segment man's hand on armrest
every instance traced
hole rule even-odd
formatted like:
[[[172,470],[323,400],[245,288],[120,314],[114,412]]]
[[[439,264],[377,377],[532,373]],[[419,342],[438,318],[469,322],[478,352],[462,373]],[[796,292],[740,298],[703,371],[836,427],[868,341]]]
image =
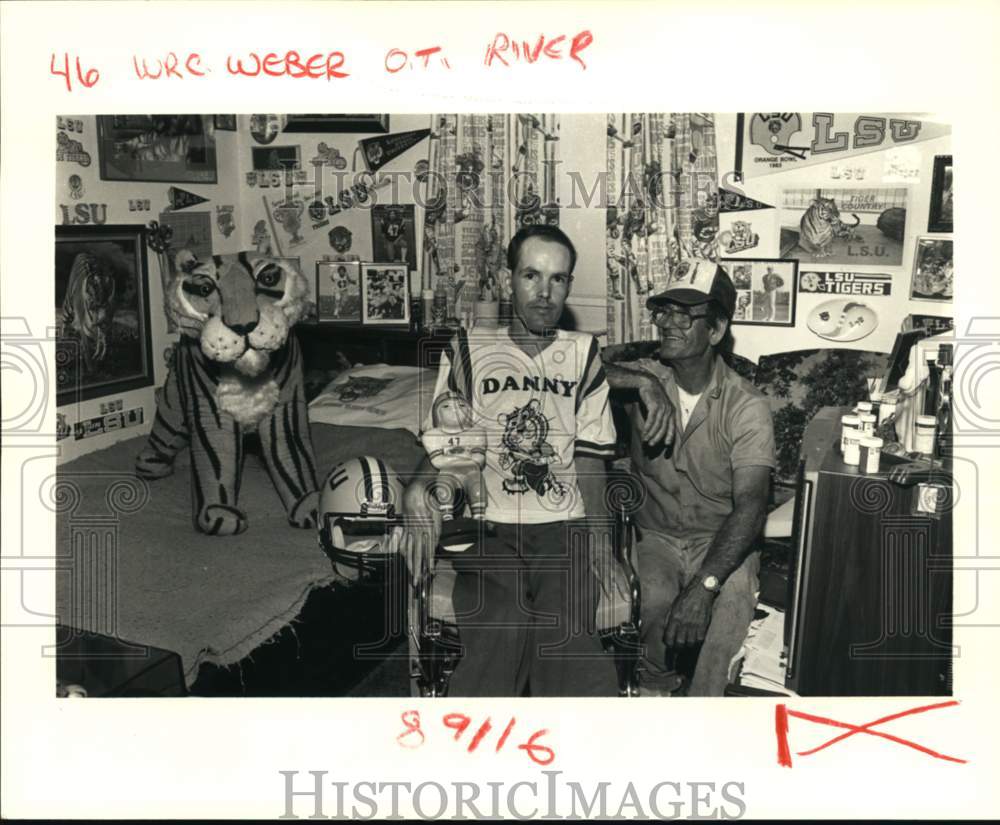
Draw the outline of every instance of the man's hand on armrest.
[[[413,478],[404,492],[403,507],[405,526],[399,529],[399,548],[405,558],[412,580],[416,583],[426,562],[429,571],[434,568],[435,550],[441,535],[442,523],[441,511],[434,499],[434,488],[437,471],[426,457],[415,472]]]

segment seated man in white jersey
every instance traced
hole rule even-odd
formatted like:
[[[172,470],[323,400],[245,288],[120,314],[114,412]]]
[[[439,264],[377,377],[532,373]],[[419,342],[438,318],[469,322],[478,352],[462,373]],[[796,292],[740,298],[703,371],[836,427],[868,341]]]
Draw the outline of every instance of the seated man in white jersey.
[[[450,696],[616,696],[617,680],[614,664],[592,631],[600,589],[588,558],[587,530],[607,531],[605,460],[613,456],[616,437],[608,400],[608,389],[596,340],[589,334],[556,329],[571,285],[577,251],[557,226],[530,226],[517,231],[508,248],[508,277],[514,315],[510,328],[461,330],[443,355],[434,396],[456,392],[468,399],[477,425],[485,430],[487,445],[483,478],[487,495],[483,540],[453,558],[457,575],[452,599],[465,653],[450,682]],[[433,496],[434,468],[426,459],[403,497],[408,523],[401,545],[414,576],[425,559],[431,560],[441,532],[442,517]]]

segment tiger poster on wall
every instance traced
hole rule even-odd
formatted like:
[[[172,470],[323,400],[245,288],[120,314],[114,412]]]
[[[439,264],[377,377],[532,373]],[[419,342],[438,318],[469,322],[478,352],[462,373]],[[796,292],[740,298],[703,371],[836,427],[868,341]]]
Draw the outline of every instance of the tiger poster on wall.
[[[64,405],[153,385],[153,367],[150,335],[145,226],[106,225],[98,227],[56,227],[55,269],[57,406]]]
[[[902,262],[906,217],[907,188],[801,188],[787,189],[782,192],[780,217],[780,257],[798,259],[802,264],[825,266],[899,266]]]

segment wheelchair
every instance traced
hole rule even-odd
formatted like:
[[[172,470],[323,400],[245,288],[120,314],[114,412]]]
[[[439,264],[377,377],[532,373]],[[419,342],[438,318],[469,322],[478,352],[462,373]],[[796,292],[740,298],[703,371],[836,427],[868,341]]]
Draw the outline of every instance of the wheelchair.
[[[377,458],[363,456],[340,463],[330,471],[320,491],[319,543],[341,578],[387,587],[393,575],[400,575],[396,531],[406,520],[397,510],[404,490],[395,472]],[[408,584],[406,632],[412,695],[422,697],[446,697],[452,676],[462,660],[463,645],[451,598],[457,575],[452,560],[479,540],[486,523],[462,517],[444,522],[432,570],[426,559],[417,577],[406,576]],[[611,562],[598,570],[602,594],[597,617],[609,617],[605,622],[598,621],[597,634],[607,655],[613,656],[621,697],[637,697],[641,664],[640,620],[641,588],[633,558],[636,530],[626,506],[617,511],[611,526]],[[622,595],[626,604],[617,604]]]
[[[426,560],[410,589],[408,635],[410,658],[411,692],[415,697],[447,697],[451,678],[462,659],[461,631],[455,617],[451,596],[455,582],[456,572],[451,562],[456,552],[461,552],[478,540],[482,523],[467,519],[456,519],[445,524],[435,556],[433,571]],[[624,510],[617,514],[613,525],[612,562],[620,566],[628,592],[626,617],[610,626],[596,628],[605,653],[613,657],[617,675],[620,697],[638,697],[642,649],[640,637],[641,586],[632,558],[635,539],[635,528],[628,513]],[[603,604],[598,607],[598,615],[614,613]],[[606,603],[608,589],[615,591],[613,586],[603,590],[602,601]]]

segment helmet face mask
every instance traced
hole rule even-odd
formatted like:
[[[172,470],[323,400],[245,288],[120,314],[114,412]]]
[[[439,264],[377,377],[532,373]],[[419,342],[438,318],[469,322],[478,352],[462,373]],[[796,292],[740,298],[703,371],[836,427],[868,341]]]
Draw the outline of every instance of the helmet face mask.
[[[395,528],[403,524],[399,513],[404,488],[396,473],[380,459],[364,456],[342,462],[333,468],[323,483],[320,498],[319,543],[331,561],[338,576],[353,581],[384,580],[384,573],[397,556],[399,533]]]

